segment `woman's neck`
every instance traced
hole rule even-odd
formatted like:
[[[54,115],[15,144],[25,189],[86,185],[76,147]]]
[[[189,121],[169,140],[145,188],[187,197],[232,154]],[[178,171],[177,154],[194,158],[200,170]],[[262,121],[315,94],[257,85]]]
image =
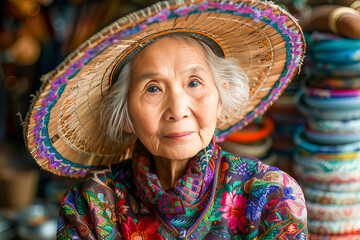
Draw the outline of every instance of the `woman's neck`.
[[[155,157],[155,160],[154,160],[159,180],[163,190],[166,190],[170,188],[173,188],[175,185],[179,180],[186,172],[188,165],[190,159],[176,160],[170,160],[165,158],[159,157]]]

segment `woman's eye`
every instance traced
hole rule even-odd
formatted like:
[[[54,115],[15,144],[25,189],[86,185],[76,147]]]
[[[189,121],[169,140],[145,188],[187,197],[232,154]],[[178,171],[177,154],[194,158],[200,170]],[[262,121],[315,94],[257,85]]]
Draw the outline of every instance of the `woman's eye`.
[[[159,88],[156,86],[151,86],[147,88],[147,91],[151,93],[155,93],[155,92],[159,91]]]
[[[194,80],[195,81],[191,81],[189,84],[190,87],[196,87],[200,85],[200,83],[199,82]]]

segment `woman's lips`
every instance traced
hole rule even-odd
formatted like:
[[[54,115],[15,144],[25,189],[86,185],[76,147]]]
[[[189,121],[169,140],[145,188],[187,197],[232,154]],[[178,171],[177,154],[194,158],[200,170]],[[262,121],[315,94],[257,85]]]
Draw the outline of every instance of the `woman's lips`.
[[[172,140],[182,140],[186,138],[195,132],[193,131],[183,131],[185,132],[171,133],[164,136],[164,137]]]

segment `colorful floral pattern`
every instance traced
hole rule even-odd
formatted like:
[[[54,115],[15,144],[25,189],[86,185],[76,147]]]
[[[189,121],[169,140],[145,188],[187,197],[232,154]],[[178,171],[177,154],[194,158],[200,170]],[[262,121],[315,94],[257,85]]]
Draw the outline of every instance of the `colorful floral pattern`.
[[[221,239],[308,239],[306,220],[307,215],[302,190],[290,176],[276,168],[265,165],[256,159],[248,157],[234,155],[223,151],[212,142],[208,147],[192,160],[189,169],[183,178],[176,184],[179,196],[176,200],[166,197],[161,200],[167,207],[176,202],[183,203],[184,213],[165,214],[168,210],[161,209],[161,205],[151,200],[157,195],[144,196],[147,192],[146,188],[140,189],[138,184],[157,183],[149,181],[157,178],[156,173],[151,172],[151,166],[147,170],[149,179],[138,174],[144,174],[140,166],[147,166],[139,163],[135,156],[145,156],[135,148],[132,160],[112,165],[107,169],[95,171],[66,193],[62,202],[58,228],[58,239],[130,239],[134,240],[149,239],[206,239],[210,240]],[[205,194],[200,194],[194,201],[186,203],[186,194],[181,190],[185,180],[190,189],[192,185],[202,188],[206,185]],[[205,181],[207,174],[207,168],[211,168],[211,179]],[[205,180],[195,183],[186,180],[191,178]],[[192,169],[201,169],[195,175]],[[135,166],[140,169],[133,170]]]
[[[247,199],[246,197],[242,195],[236,194],[236,190],[235,190],[230,193],[224,192],[220,203],[224,205],[218,209],[225,214],[222,216],[226,219],[229,219],[228,226],[230,229],[234,229],[238,228],[242,231],[245,231],[244,227],[247,221],[245,216]]]
[[[129,217],[127,217],[127,219],[126,223],[122,224],[120,227],[122,233],[125,240],[143,240],[147,239],[152,240],[163,240],[162,236],[156,231],[158,231],[160,226],[158,222],[148,215],[146,216],[140,220],[138,224],[135,223],[134,220]]]

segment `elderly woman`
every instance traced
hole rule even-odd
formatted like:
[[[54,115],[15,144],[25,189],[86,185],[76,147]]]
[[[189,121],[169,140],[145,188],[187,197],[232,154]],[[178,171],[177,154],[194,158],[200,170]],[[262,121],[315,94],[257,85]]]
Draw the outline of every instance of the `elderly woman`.
[[[65,194],[62,202],[58,230],[58,239],[307,239],[305,203],[301,189],[290,176],[274,167],[265,165],[255,158],[235,155],[221,150],[215,141],[221,141],[227,135],[264,111],[278,96],[291,79],[300,63],[303,52],[301,29],[289,15],[272,4],[252,1],[252,3],[174,2],[163,2],[119,20],[89,40],[52,73],[46,76],[43,88],[29,116],[27,132],[27,142],[30,151],[42,167],[57,174],[85,178]]]

